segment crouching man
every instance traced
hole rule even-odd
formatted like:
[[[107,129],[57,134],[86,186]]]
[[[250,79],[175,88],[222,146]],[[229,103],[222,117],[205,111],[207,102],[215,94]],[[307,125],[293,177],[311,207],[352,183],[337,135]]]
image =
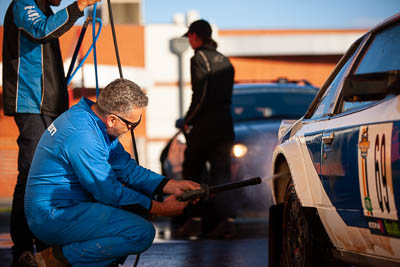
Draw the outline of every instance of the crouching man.
[[[125,79],[117,79],[101,90],[96,104],[85,97],[77,104],[64,113],[51,124],[40,140],[33,159],[27,183],[25,199],[25,211],[29,227],[40,240],[52,246],[37,255],[38,265],[57,266],[106,266],[128,255],[142,252],[151,246],[155,235],[154,227],[150,222],[143,218],[144,214],[167,216],[179,215],[189,203],[177,201],[176,197],[184,191],[200,188],[198,184],[190,181],[180,181],[170,180],[138,165],[123,148],[118,137],[133,129],[140,123],[143,110],[147,105],[148,99],[137,84]],[[170,195],[162,202],[153,201],[153,196],[158,193]]]

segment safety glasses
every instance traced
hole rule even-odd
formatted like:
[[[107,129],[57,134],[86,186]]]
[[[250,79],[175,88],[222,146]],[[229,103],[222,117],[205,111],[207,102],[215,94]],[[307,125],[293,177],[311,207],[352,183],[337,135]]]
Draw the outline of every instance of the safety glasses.
[[[110,113],[112,114],[119,118],[119,119],[127,125],[128,130],[133,130],[140,124],[142,116],[140,116],[139,120],[135,122],[131,122],[117,115],[118,114]]]

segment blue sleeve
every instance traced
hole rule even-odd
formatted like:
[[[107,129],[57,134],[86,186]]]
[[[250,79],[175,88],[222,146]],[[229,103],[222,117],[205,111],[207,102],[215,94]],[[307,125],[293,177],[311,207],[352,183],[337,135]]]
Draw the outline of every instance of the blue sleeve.
[[[14,2],[13,9],[14,22],[19,30],[20,28],[30,40],[41,42],[45,42],[53,38],[57,38],[71,28],[78,18],[84,14],[79,9],[76,2],[50,16],[46,16],[38,7],[34,0],[20,0]]]
[[[111,157],[110,162],[115,173],[122,183],[129,187],[139,191],[145,194],[150,197],[153,196],[157,188],[165,177],[156,173],[137,164],[137,162],[131,158],[130,154],[127,152],[125,150],[119,141],[117,141]]]
[[[77,177],[83,188],[92,194],[96,200],[105,204],[117,207],[132,205],[138,205],[149,211],[151,207],[151,198],[142,193],[123,185],[118,179],[114,171],[108,161],[108,148],[100,137],[90,130],[79,131],[68,137],[64,145],[65,153]]]

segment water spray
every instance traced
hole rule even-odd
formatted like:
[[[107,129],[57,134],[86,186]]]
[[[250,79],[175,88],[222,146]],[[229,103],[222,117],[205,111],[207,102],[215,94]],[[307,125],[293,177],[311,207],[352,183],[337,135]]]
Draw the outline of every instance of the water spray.
[[[265,182],[269,182],[269,181],[274,179],[277,178],[290,174],[288,173],[284,172],[286,173],[278,173],[274,175],[266,177],[261,178],[262,181]]]

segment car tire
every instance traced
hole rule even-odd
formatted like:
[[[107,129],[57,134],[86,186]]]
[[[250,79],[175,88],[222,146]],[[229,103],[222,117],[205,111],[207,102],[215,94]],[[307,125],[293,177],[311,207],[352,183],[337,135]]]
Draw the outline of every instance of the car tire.
[[[280,267],[318,267],[322,266],[327,267],[357,267],[353,265],[349,265],[338,260],[333,257],[329,240],[315,209],[302,207],[294,187],[292,180],[289,180],[285,194],[282,220],[282,246],[280,258]]]
[[[283,216],[282,243],[281,267],[294,267],[313,266],[312,263],[313,249],[311,229],[295,190],[294,184],[290,181],[288,184],[285,195],[284,203]]]

